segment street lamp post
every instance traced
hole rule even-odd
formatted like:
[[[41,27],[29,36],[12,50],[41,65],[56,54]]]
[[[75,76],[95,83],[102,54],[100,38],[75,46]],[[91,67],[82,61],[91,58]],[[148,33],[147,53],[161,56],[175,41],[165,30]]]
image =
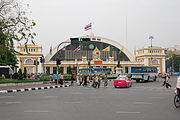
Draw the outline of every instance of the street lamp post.
[[[151,46],[150,46],[151,48],[150,52],[151,50],[150,54],[151,52],[150,64],[151,66],[152,64],[152,40],[155,38],[153,36],[149,36],[149,38],[151,41]]]

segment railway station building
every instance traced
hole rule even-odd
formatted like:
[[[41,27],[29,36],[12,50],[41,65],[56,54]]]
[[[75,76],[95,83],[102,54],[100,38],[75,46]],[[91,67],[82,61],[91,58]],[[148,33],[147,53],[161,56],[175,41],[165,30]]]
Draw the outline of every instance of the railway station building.
[[[117,41],[102,37],[94,36],[82,36],[78,37],[72,37],[60,43],[55,47],[45,56],[42,53],[42,46],[36,45],[27,45],[27,49],[24,45],[20,45],[17,47],[19,52],[23,54],[16,54],[19,61],[18,66],[20,68],[23,70],[25,66],[28,73],[40,73],[57,74],[55,73],[71,74],[72,70],[77,70],[81,68],[96,68],[100,67],[107,68],[111,68],[113,73],[131,73],[131,66],[154,66],[158,68],[158,72],[162,73],[166,73],[165,66],[165,48],[161,47],[156,47],[154,46],[150,47],[138,48],[135,53],[135,55],[131,54],[126,48]]]

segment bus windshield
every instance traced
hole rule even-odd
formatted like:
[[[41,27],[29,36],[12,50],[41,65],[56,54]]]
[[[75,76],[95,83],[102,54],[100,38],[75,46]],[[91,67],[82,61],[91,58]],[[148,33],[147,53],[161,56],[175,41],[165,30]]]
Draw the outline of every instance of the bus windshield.
[[[157,68],[155,67],[132,67],[131,69],[131,73],[157,73]]]
[[[81,68],[83,69],[79,69],[78,72],[80,74],[108,74],[113,70],[110,68]]]

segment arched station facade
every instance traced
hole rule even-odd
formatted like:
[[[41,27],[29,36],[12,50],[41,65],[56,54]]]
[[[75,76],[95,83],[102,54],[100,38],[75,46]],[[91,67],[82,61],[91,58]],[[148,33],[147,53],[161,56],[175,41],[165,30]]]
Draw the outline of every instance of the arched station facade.
[[[22,53],[17,55],[19,62],[17,66],[23,70],[25,66],[29,73],[40,73],[57,74],[55,73],[71,74],[73,70],[77,70],[81,68],[96,68],[100,67],[105,68],[111,68],[112,72],[116,73],[119,70],[124,73],[131,73],[131,66],[154,66],[158,68],[158,72],[165,73],[165,48],[159,47],[148,47],[140,48],[136,50],[135,55],[133,55],[122,45],[120,43],[113,40],[101,37],[95,36],[82,36],[78,37],[72,37],[60,43],[49,52],[47,56],[43,56],[42,51],[42,47],[37,45],[27,45],[27,48],[23,45],[18,46],[19,52]],[[44,63],[40,63],[42,56],[45,58]],[[36,60],[38,64],[34,64]],[[57,64],[57,60],[59,61],[58,66]],[[28,53],[25,51],[28,50]]]
[[[120,64],[122,68],[126,73],[130,73],[130,68],[133,64],[143,65],[140,63],[135,62],[135,58],[134,57],[124,46],[117,42],[106,38],[94,36],[93,37],[89,36],[81,36],[79,37],[73,37],[61,43],[54,48],[45,58],[45,64],[44,64],[46,72],[50,74],[54,74],[57,73],[57,68],[56,61],[58,58],[61,62],[60,66],[59,64],[58,66],[59,72],[68,73],[70,73],[72,69],[86,68],[91,67],[95,68],[99,67],[108,68],[112,68],[113,72],[116,72],[116,68],[118,64]]]

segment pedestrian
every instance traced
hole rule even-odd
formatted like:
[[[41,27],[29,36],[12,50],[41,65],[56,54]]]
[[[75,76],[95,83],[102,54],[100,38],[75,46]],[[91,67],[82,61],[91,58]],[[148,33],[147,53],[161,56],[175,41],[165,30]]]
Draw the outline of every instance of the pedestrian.
[[[102,76],[101,78],[99,74],[98,81],[98,85],[97,83],[98,87],[99,89],[100,87],[100,83],[101,85]]]
[[[79,81],[80,84],[78,85],[81,86],[83,82],[82,76],[80,76]]]
[[[95,77],[95,73],[93,77],[92,76],[93,84],[92,82],[92,87],[95,88],[95,83],[96,85],[95,79],[96,75]]]
[[[58,76],[58,78],[59,84],[63,85],[63,76],[61,72]]]
[[[164,76],[161,78],[164,78],[163,85],[163,86],[166,85],[166,77],[167,77],[165,73]]]
[[[86,79],[87,85],[88,88],[90,85],[90,76],[88,74]]]
[[[85,76],[87,75],[83,76],[83,86],[85,86],[86,88],[87,84],[87,76]]]
[[[171,88],[171,85],[169,83],[170,76],[168,75],[166,75],[166,80],[165,85],[166,83],[166,88]]]
[[[99,82],[98,79],[99,79],[98,76],[99,75],[95,75],[94,88],[96,88],[97,87],[99,83],[97,82]]]
[[[79,76],[77,74],[76,79],[76,85],[79,85],[80,83]]]
[[[53,76],[53,83],[57,83],[58,77],[55,73]]]
[[[108,84],[107,74],[104,79],[104,86],[105,88]]]
[[[74,80],[73,73],[71,77],[71,82],[70,86],[74,86]]]

